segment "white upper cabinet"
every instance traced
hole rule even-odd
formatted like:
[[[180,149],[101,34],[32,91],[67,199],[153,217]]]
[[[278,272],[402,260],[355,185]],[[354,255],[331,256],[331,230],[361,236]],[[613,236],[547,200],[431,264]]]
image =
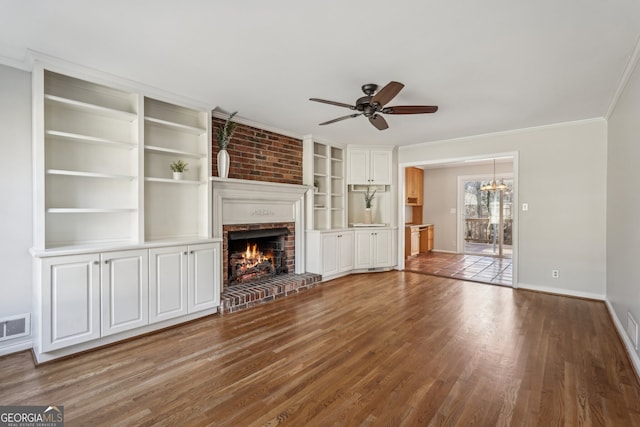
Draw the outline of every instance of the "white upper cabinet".
[[[348,184],[353,185],[391,185],[392,181],[392,148],[370,148],[349,146],[347,150],[348,164]]]

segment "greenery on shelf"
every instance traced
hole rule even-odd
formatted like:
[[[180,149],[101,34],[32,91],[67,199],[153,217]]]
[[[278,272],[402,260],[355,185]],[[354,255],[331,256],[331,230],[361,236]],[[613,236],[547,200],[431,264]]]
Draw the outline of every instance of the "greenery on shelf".
[[[377,190],[374,190],[371,194],[370,189],[371,188],[367,188],[366,192],[364,193],[365,203],[365,208],[369,209],[370,208],[372,207],[372,201]]]
[[[224,125],[218,128],[217,131],[216,137],[218,144],[220,150],[226,150],[229,144],[230,140],[238,125],[237,123],[231,121],[233,117],[237,114],[237,111],[231,114],[226,121]]]
[[[171,163],[170,167],[173,172],[184,172],[188,170],[188,164],[181,160],[174,161],[176,162]]]

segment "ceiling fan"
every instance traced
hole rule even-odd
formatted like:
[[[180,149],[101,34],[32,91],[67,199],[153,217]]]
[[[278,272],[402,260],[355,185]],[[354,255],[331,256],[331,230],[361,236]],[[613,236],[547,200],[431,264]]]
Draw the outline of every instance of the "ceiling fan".
[[[404,86],[401,82],[392,81],[378,91],[378,85],[371,83],[362,86],[362,90],[365,94],[365,96],[358,98],[355,105],[315,98],[310,98],[311,101],[319,102],[348,108],[358,112],[321,123],[318,125],[325,125],[362,115],[368,118],[371,124],[379,130],[383,130],[388,128],[388,122],[379,114],[415,114],[434,113],[438,110],[438,106],[393,106],[385,107],[402,89]]]

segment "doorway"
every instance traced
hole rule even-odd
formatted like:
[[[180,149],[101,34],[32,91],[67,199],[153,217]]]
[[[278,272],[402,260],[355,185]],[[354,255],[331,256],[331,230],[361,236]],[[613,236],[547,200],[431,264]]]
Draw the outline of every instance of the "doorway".
[[[468,176],[459,178],[459,195],[461,211],[458,228],[460,231],[459,235],[458,252],[466,254],[504,258],[512,258],[513,249],[513,176],[502,177],[500,181],[504,188],[488,189],[495,178],[484,176]]]

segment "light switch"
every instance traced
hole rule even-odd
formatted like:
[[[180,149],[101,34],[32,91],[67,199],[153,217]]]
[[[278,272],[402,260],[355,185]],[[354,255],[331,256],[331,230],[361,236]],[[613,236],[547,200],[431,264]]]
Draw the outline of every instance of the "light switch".
[[[522,211],[528,211],[528,203],[522,203]]]

